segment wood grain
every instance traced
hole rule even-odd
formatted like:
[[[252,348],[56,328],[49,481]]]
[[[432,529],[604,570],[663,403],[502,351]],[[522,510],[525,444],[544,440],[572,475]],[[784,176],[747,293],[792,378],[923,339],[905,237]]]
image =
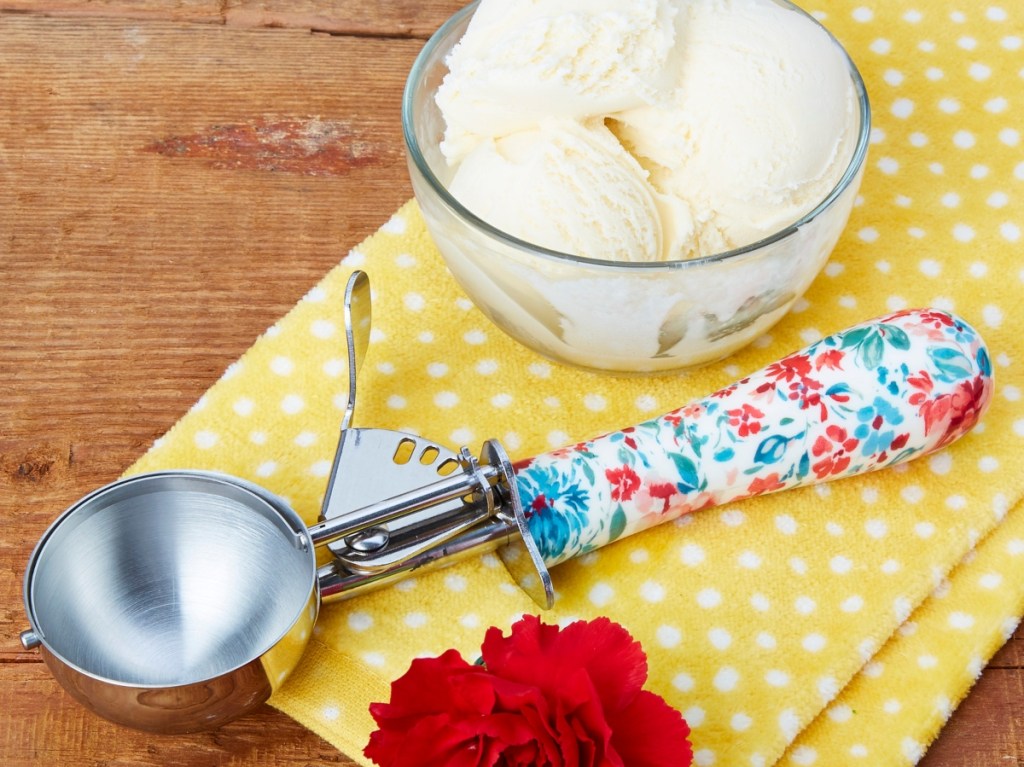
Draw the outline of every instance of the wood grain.
[[[36,654],[22,650],[16,635],[25,627],[20,581],[30,550],[51,520],[71,502],[117,476],[180,417],[238,356],[346,253],[410,196],[399,123],[401,89],[407,71],[424,40],[460,3],[449,0],[366,2],[159,0],[0,0],[0,427],[0,763],[6,765],[355,764],[316,736],[270,708],[211,734],[160,739],[109,724],[76,705],[54,682]],[[1024,764],[1024,632],[1019,631],[992,663],[921,765],[936,767]]]

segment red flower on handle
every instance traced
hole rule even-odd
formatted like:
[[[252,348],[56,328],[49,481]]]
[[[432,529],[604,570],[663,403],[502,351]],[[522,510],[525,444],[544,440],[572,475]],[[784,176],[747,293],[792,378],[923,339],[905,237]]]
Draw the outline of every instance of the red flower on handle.
[[[469,664],[453,649],[436,658],[415,659],[406,673],[392,684],[391,702],[370,704],[370,712],[378,725],[363,753],[381,767],[653,767],[686,767],[693,763],[688,727],[681,715],[660,697],[642,688],[648,674],[645,652],[623,627],[605,618],[575,622],[563,628],[542,623],[533,615],[514,623],[507,638],[496,628],[488,629],[482,648],[482,665]]]
[[[641,483],[639,475],[629,466],[625,465],[618,468],[610,468],[605,470],[605,475],[611,486],[611,496],[614,501],[628,501],[640,487]]]

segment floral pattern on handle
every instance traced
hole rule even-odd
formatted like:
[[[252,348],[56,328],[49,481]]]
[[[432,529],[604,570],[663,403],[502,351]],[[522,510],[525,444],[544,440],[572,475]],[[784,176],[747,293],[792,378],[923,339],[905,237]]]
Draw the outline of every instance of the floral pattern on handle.
[[[549,566],[687,513],[757,495],[880,469],[943,448],[974,427],[990,400],[993,387],[991,364],[985,345],[976,331],[960,318],[939,310],[906,310],[834,334],[704,398],[636,426],[519,462],[515,467],[517,484],[531,533]]]

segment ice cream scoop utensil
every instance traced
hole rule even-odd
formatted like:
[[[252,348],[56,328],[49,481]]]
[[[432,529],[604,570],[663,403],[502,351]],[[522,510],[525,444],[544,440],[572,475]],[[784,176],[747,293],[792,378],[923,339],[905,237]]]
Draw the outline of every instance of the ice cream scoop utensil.
[[[84,705],[114,721],[161,733],[213,728],[260,705],[295,667],[311,634],[321,602],[360,593],[429,566],[495,549],[515,580],[544,607],[555,597],[547,567],[682,514],[744,498],[883,468],[944,447],[977,424],[992,394],[991,370],[985,345],[965,322],[943,311],[904,311],[839,332],[699,400],[644,423],[512,464],[498,441],[486,441],[477,459],[465,447],[457,452],[413,434],[350,425],[356,404],[353,385],[319,524],[307,528],[286,501],[237,477],[194,471],[168,471],[128,477],[91,493],[63,513],[42,536],[29,561],[23,589],[30,629],[21,636],[25,648],[38,647],[55,678]],[[354,274],[345,293],[346,334],[353,377],[364,354],[369,331],[369,288],[364,274]],[[327,563],[317,566],[316,547],[329,547]]]

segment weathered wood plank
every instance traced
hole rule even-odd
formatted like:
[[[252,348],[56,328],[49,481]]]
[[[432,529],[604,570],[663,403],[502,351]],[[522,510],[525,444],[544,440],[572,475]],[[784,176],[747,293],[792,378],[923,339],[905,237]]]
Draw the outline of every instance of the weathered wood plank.
[[[427,38],[459,4],[444,0],[426,0],[421,3],[330,2],[326,0],[179,0],[175,2],[148,0],[0,0],[0,13],[7,11],[69,18],[96,17],[129,20],[160,20],[220,24],[245,28],[290,28],[344,35]]]

